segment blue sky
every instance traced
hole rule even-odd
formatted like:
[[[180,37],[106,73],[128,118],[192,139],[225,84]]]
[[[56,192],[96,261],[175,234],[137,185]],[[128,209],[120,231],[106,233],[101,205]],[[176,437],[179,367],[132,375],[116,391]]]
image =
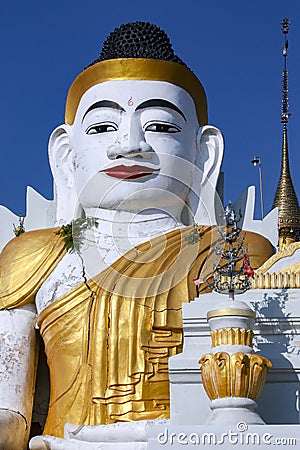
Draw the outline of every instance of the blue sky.
[[[300,2],[296,0],[238,0],[215,0],[211,2],[200,0],[151,0],[147,2],[133,0],[121,1],[87,0],[83,3],[76,0],[53,0],[49,2],[18,0],[14,2],[2,2],[0,19],[0,56],[1,60],[0,81],[2,87],[0,113],[1,149],[0,184],[0,202],[18,214],[25,212],[25,189],[29,184],[47,198],[52,198],[52,179],[47,157],[47,143],[51,131],[63,121],[65,100],[68,88],[78,73],[98,56],[105,37],[116,27],[129,21],[142,20],[156,23],[169,34],[175,51],[197,75],[206,89],[209,107],[209,122],[221,129],[225,138],[225,154],[223,165],[225,176],[225,200],[236,200],[250,184],[258,185],[258,170],[249,163],[254,155],[261,155],[263,172],[263,189],[266,213],[270,210],[278,181],[280,169],[282,131],[280,121],[282,54],[283,40],[280,23],[285,15],[291,22],[288,63],[289,75],[289,102],[292,115],[289,122],[289,143],[291,170],[298,198],[300,194],[300,163]],[[258,218],[261,211],[257,208]]]

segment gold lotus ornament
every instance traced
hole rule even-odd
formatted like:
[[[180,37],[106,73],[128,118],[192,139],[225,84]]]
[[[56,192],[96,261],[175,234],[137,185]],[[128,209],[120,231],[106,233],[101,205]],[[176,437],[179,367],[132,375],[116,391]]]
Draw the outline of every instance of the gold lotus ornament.
[[[200,360],[202,379],[205,390],[210,400],[214,400],[218,398],[231,397],[241,397],[256,400],[260,394],[265,382],[268,370],[272,365],[269,360],[256,354],[247,354],[240,352],[230,354],[226,352],[218,352],[214,354],[204,354]]]
[[[252,330],[242,329],[238,328],[234,328],[226,328],[213,330],[210,332],[211,336],[212,343],[212,347],[223,345],[241,345],[245,346],[252,347],[252,342],[254,334]]]

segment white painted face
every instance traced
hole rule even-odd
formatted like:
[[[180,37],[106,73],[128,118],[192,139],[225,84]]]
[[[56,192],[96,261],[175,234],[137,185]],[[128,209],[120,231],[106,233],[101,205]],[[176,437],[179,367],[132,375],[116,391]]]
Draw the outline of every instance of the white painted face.
[[[70,134],[74,181],[79,201],[85,212],[92,208],[99,208],[136,212],[154,208],[178,214],[182,209],[187,198],[194,175],[197,149],[196,138],[199,127],[193,100],[185,90],[170,83],[157,81],[107,81],[90,88],[81,99]]]

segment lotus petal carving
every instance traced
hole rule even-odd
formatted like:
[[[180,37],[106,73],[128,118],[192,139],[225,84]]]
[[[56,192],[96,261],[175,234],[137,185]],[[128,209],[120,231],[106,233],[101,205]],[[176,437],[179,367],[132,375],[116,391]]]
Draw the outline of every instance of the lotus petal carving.
[[[265,381],[268,369],[272,366],[271,362],[267,359],[256,354],[248,354],[241,352],[230,354],[226,352],[218,352],[214,354],[207,354],[203,355],[199,362],[201,366],[202,381],[208,397],[212,400],[219,398],[230,397],[241,397],[256,400],[260,394]]]

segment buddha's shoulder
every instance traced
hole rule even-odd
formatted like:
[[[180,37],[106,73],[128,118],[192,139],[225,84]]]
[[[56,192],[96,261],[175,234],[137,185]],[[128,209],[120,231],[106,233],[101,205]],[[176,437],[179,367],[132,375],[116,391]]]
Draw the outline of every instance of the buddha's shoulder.
[[[245,249],[247,246],[251,248],[251,253],[258,256],[259,255],[264,258],[268,258],[274,254],[275,249],[271,242],[267,238],[262,235],[255,232],[245,230],[241,230],[241,238],[243,241]],[[216,242],[221,239],[218,226],[199,226],[197,230],[199,234],[199,240],[213,248]],[[185,233],[190,235],[190,236],[196,233],[195,227],[186,227]]]
[[[241,233],[242,245],[245,253],[249,254],[251,258],[251,265],[256,268],[258,268],[263,264],[275,253],[275,249],[271,242],[265,237],[252,231],[242,230]],[[215,258],[215,254],[214,249],[218,241],[222,240],[217,226],[207,227],[209,226],[202,226],[198,228],[199,234],[199,254],[204,256],[206,260],[206,265],[209,265],[209,261],[213,266],[212,262]],[[188,238],[192,240],[195,235],[195,229],[188,228],[186,232],[189,232]]]
[[[276,250],[271,242],[267,238],[260,234],[254,232],[248,231],[243,232],[244,235],[243,240],[244,238],[245,245],[249,247],[249,251],[255,257],[260,258],[266,260],[274,254]]]
[[[57,260],[58,262],[65,253],[64,241],[58,232],[60,228],[48,228],[29,231],[24,233],[8,242],[0,254],[0,272],[2,281],[8,277],[12,280],[21,273],[24,277],[31,276],[38,271],[42,270],[52,264]]]
[[[0,256],[0,309],[23,306],[33,301],[36,293],[43,282],[53,270],[64,255],[66,251],[64,241],[58,232],[59,228],[52,228],[50,229],[43,229],[26,232],[10,241],[4,248]]]
[[[56,249],[63,249],[64,243],[59,234],[59,228],[49,228],[45,229],[41,229],[25,232],[9,241],[3,249],[0,255],[0,264],[7,264],[13,262],[14,260],[18,260],[35,254],[41,257]]]

